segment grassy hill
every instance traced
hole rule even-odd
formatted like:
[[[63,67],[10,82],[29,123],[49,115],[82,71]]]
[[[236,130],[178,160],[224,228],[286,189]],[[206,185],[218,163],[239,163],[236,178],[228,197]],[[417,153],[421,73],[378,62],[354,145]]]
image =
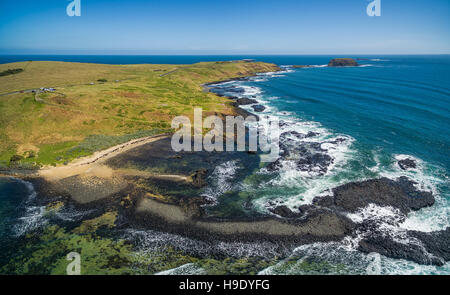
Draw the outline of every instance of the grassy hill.
[[[203,92],[201,84],[210,82],[251,75],[260,72],[273,71],[278,69],[276,65],[263,63],[229,62],[211,62],[188,65],[111,65],[53,62],[34,62],[0,64],[0,72],[16,69],[24,69],[14,74],[0,77],[0,166],[21,167],[50,164],[55,165],[66,163],[78,157],[88,155],[94,152],[132,139],[170,131],[170,124],[173,117],[180,115],[193,117],[193,107],[202,107],[205,115],[216,113],[233,114],[234,110],[229,101],[210,93]],[[56,88],[55,92],[37,93],[19,91],[41,88],[48,87]]]

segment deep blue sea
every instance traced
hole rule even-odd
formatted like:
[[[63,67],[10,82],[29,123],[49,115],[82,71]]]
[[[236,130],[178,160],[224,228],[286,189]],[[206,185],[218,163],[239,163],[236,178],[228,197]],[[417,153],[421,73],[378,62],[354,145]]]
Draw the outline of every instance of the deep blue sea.
[[[325,175],[301,173],[286,165],[278,176],[263,185],[259,183],[247,184],[245,189],[258,195],[252,202],[257,210],[265,211],[269,200],[292,207],[311,202],[312,198],[326,190],[347,182],[384,176],[391,178],[407,176],[416,181],[421,188],[432,191],[436,197],[436,204],[432,207],[412,213],[402,225],[404,229],[431,231],[443,229],[449,226],[450,206],[450,186],[449,182],[450,160],[450,55],[412,56],[344,56],[359,58],[360,67],[329,68],[324,66],[330,59],[341,56],[0,56],[0,63],[33,60],[47,60],[115,64],[161,63],[176,64],[188,64],[203,61],[232,60],[247,58],[274,63],[284,68],[285,72],[260,75],[248,81],[232,82],[235,87],[242,87],[248,97],[256,97],[267,109],[262,113],[268,117],[277,116],[281,121],[289,122],[292,130],[303,132],[312,131],[320,134],[319,141],[340,137],[348,139],[344,143],[329,147],[329,154],[334,158],[334,164]],[[350,245],[321,244],[299,247],[296,251],[305,255],[321,255],[332,261],[340,261],[351,258],[355,261],[368,258],[356,256]],[[450,273],[449,263],[442,267],[422,266],[407,261],[382,258],[380,272],[388,274],[397,273]],[[11,181],[0,180],[0,218],[6,218],[5,211],[20,203],[10,198],[26,199],[27,189],[12,188]],[[418,164],[417,168],[406,171],[397,166],[397,161],[406,158],[414,159]],[[265,273],[295,273],[295,269],[286,270],[286,266],[279,265],[270,269]],[[220,175],[232,175],[238,167],[229,162]],[[312,68],[293,69],[290,65],[316,65]],[[388,216],[390,212],[379,211],[379,216]],[[0,236],[7,232],[6,228],[1,227]],[[15,181],[16,186],[25,184]]]

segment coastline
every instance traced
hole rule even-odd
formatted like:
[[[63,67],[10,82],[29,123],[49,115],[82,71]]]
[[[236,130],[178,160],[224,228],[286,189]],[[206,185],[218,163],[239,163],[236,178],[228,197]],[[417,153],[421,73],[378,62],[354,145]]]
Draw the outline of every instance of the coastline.
[[[345,216],[338,214],[324,215],[316,214],[303,220],[283,220],[272,216],[246,217],[229,220],[212,219],[193,216],[181,206],[174,204],[169,204],[153,199],[138,197],[131,214],[126,214],[137,224],[158,228],[162,231],[175,233],[205,239],[212,241],[217,239],[225,241],[268,241],[277,240],[295,244],[309,243],[319,241],[333,241],[341,239],[349,233],[353,225]],[[132,171],[124,169],[113,169],[103,164],[109,159],[139,147],[167,137],[167,133],[154,136],[137,139],[127,142],[76,160],[65,166],[51,167],[45,167],[39,170],[33,175],[25,175],[15,174],[10,176],[18,177],[35,184],[38,195],[45,195],[50,198],[60,195],[66,196],[66,200],[73,200],[83,208],[100,206],[111,207],[107,204],[114,195],[125,195],[131,188],[126,182],[127,177],[155,178],[159,176],[136,170]],[[206,83],[200,86],[211,85],[236,81],[244,81],[253,76],[247,76]],[[178,177],[177,181],[188,182],[187,176],[177,175],[162,175],[162,177]],[[79,195],[80,187],[90,188],[92,184],[92,178],[97,189],[90,189]],[[241,114],[245,110],[233,104],[236,114]],[[204,202],[200,202],[193,211],[200,211]],[[94,193],[100,197],[85,197]],[[64,183],[64,179],[71,179],[70,183]],[[98,192],[99,188],[107,193]]]
[[[24,179],[34,184],[38,195],[51,199],[63,196],[64,201],[84,210],[99,208],[103,210],[117,210],[126,221],[121,226],[129,226],[140,228],[149,228],[211,243],[224,242],[266,242],[279,243],[288,248],[318,242],[339,241],[362,230],[361,225],[357,224],[348,217],[346,212],[350,205],[356,211],[375,201],[368,196],[360,204],[352,205],[352,200],[346,199],[339,207],[335,198],[319,198],[312,204],[300,208],[300,213],[293,212],[287,208],[278,207],[274,208],[275,215],[262,215],[250,217],[219,219],[205,217],[204,206],[208,203],[201,198],[173,200],[165,199],[160,195],[150,195],[136,184],[139,180],[158,179],[157,174],[137,170],[115,169],[108,166],[108,161],[159,142],[165,138],[161,135],[138,139],[98,152],[91,156],[72,162],[66,167],[47,168],[38,173],[37,178],[24,175]],[[368,183],[350,183],[335,189],[338,191],[347,186],[371,190],[375,195],[384,190],[400,193],[402,197],[399,201],[392,196],[393,202],[384,200],[379,205],[390,204],[405,211],[405,215],[410,211],[433,205],[434,201],[431,196],[412,188],[409,181],[393,183],[389,180],[375,180]],[[406,257],[420,263],[431,263],[439,265],[449,258],[438,251],[433,252],[440,257],[432,260],[407,249],[400,249],[399,253],[382,253],[390,257]],[[381,252],[375,245],[387,246],[390,251],[399,245],[387,241],[375,240],[370,242],[365,241],[364,249],[368,251]],[[173,175],[164,174],[158,176],[171,184],[180,183],[190,186],[189,175]],[[238,78],[202,84],[201,87],[237,81],[246,81],[249,77]],[[252,114],[235,104],[236,98],[227,96],[232,103],[237,115],[244,112]],[[437,237],[421,236],[425,240],[431,241],[445,237],[446,233],[435,233]],[[410,194],[422,196],[425,202],[411,203]],[[376,225],[365,226],[365,230],[376,232]],[[348,196],[353,195],[354,191],[348,191]],[[128,202],[123,206],[124,199]]]

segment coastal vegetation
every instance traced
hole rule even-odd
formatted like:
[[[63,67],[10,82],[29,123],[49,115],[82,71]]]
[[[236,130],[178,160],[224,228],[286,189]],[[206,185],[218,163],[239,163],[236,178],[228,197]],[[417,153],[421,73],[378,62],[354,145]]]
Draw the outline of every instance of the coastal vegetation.
[[[26,168],[39,167],[43,165],[61,165],[72,160],[129,140],[154,134],[170,132],[170,124],[173,117],[180,115],[192,117],[194,107],[202,107],[206,116],[213,113],[234,114],[234,108],[228,99],[204,91],[201,85],[205,83],[252,75],[258,72],[273,71],[278,69],[276,65],[256,62],[233,62],[223,63],[209,62],[187,65],[107,65],[57,62],[33,62],[27,64],[27,69],[19,77],[14,75],[0,77],[0,94],[11,93],[0,97],[0,167]],[[8,71],[10,67],[17,68],[24,67],[25,63],[0,65],[0,71]],[[39,100],[35,99],[35,95],[31,90],[37,91],[50,86],[58,91],[39,92]]]
[[[225,83],[212,83],[279,69],[275,65],[250,62],[220,62],[189,65],[145,65],[123,66],[44,63],[30,63],[23,75],[23,83],[15,85],[15,76],[2,77],[0,110],[3,116],[0,120],[0,157],[7,174],[22,178],[29,195],[23,203],[40,212],[33,215],[33,224],[20,224],[26,229],[14,237],[0,256],[0,274],[64,274],[67,266],[66,254],[74,251],[82,255],[82,274],[153,274],[157,273],[242,274],[272,273],[325,274],[365,273],[364,269],[351,269],[344,263],[323,259],[314,255],[298,256],[291,250],[316,242],[336,242],[356,234],[361,236],[357,249],[364,253],[376,252],[389,257],[407,259],[417,263],[441,266],[450,259],[447,253],[450,230],[430,232],[404,231],[405,236],[420,240],[424,245],[419,249],[385,238],[382,224],[376,222],[360,223],[348,216],[371,206],[389,206],[398,211],[393,224],[397,225],[411,212],[435,204],[434,193],[420,190],[407,176],[396,179],[383,178],[349,182],[330,189],[328,194],[315,195],[311,203],[291,208],[271,200],[267,201],[268,211],[255,210],[251,202],[258,197],[256,191],[222,183],[209,176],[230,174],[251,187],[270,180],[282,167],[282,161],[289,160],[300,171],[326,174],[334,160],[320,142],[306,141],[289,146],[287,140],[281,140],[280,147],[285,151],[275,162],[264,164],[257,153],[239,152],[176,152],[171,148],[170,123],[174,116],[185,115],[192,120],[194,107],[202,107],[204,116],[239,114],[238,105],[251,105],[256,112],[258,100],[239,97],[240,89]],[[282,139],[294,137],[304,139],[317,137],[321,133],[288,131],[280,135]],[[53,71],[71,72],[75,67],[78,82],[70,84],[59,75],[52,76]],[[402,170],[414,169],[418,163],[414,158],[401,158],[397,164]],[[350,139],[343,136],[323,142],[329,145],[344,143]],[[333,60],[330,66],[344,66],[352,61]],[[245,248],[262,246],[250,255]],[[229,249],[239,247],[238,255],[230,254]],[[41,81],[42,73],[47,71],[47,79]],[[227,85],[227,91],[221,92],[220,85]],[[268,173],[254,173],[264,167]],[[28,217],[19,216],[17,220],[28,221]],[[291,157],[298,151],[303,157]],[[214,192],[215,184],[222,191]],[[24,168],[36,171],[17,171]]]
[[[0,73],[0,77],[3,76],[5,76],[17,74],[23,72],[23,69],[19,68],[15,69],[11,69],[5,70],[1,72]]]

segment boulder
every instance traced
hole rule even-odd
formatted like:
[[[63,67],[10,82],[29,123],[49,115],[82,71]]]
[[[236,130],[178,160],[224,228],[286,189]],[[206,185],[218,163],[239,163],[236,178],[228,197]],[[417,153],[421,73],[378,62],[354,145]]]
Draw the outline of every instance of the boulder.
[[[241,98],[236,101],[238,105],[248,105],[258,103],[258,101],[253,99],[245,98]]]
[[[252,106],[252,107],[255,112],[263,112],[266,108],[264,106],[260,105],[256,105]]]
[[[415,161],[415,160],[407,158],[408,159],[399,160],[397,163],[402,170],[415,169],[417,165]]]

